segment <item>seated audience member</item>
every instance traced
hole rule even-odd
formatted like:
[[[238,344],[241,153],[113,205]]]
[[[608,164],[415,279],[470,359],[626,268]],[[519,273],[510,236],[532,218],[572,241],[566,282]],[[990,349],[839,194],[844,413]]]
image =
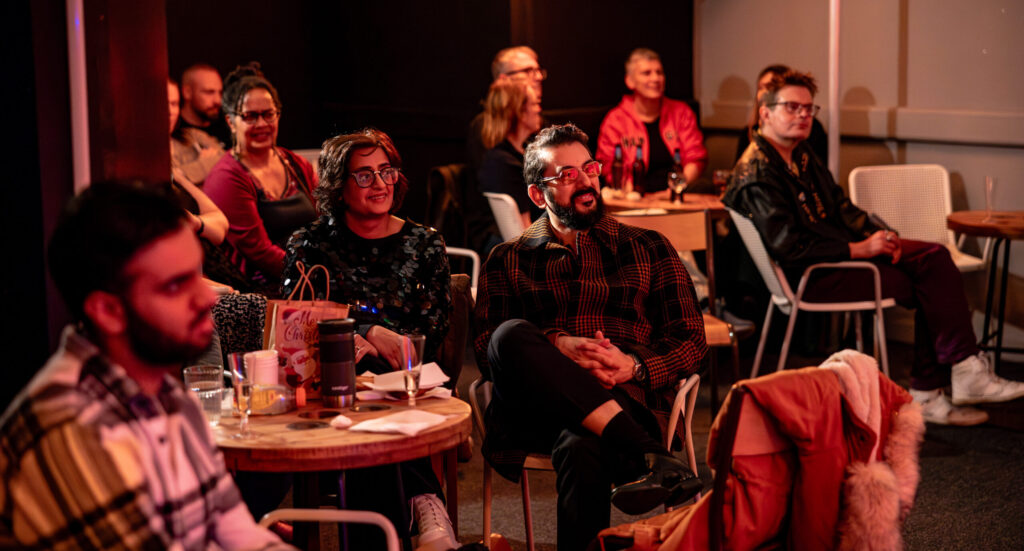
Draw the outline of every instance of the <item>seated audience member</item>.
[[[464,195],[464,209],[467,228],[467,245],[479,253],[485,258],[493,246],[502,241],[487,199],[478,191],[479,187],[478,175],[483,163],[484,156],[491,147],[485,146],[483,140],[484,112],[480,112],[474,118],[468,127],[466,158],[466,187]],[[538,56],[534,50],[527,46],[514,46],[498,51],[491,64],[492,84],[503,83],[516,83],[526,85],[534,91],[538,102],[542,100],[542,82],[546,79],[547,71],[540,67]]]
[[[636,148],[641,145],[646,175],[643,185],[645,193],[666,190],[668,176],[674,165],[674,155],[678,150],[685,182],[690,185],[700,174],[706,165],[707,154],[696,116],[686,103],[665,97],[665,77],[658,53],[643,47],[632,51],[625,65],[625,83],[631,93],[623,96],[622,101],[606,115],[601,125],[598,141],[596,158],[604,164],[604,177],[610,182],[616,146],[621,146],[624,164],[628,167],[636,157]]]
[[[483,447],[485,458],[505,477],[517,481],[527,452],[549,453],[556,471],[558,550],[583,549],[610,520],[610,502],[628,514],[640,514],[664,503],[679,503],[700,490],[700,481],[662,446],[660,427],[651,409],[669,409],[671,389],[682,378],[697,371],[707,350],[702,317],[690,278],[671,244],[659,233],[621,224],[605,214],[599,191],[600,163],[591,159],[585,134],[573,125],[547,127],[525,148],[524,177],[531,199],[547,211],[517,239],[498,245],[485,263],[478,290],[475,348],[480,369],[494,382],[494,397],[485,416],[488,428]]]
[[[542,211],[530,200],[522,177],[524,142],[541,127],[541,105],[535,91],[527,86],[510,82],[499,82],[492,85],[485,103],[484,119],[482,131],[483,143],[489,148],[485,155],[479,173],[479,188],[481,192],[505,193],[515,199],[526,228]]]
[[[180,108],[180,97],[177,83],[168,78],[168,99],[170,115],[170,142],[172,170],[176,171],[175,179],[179,181],[186,180],[197,186],[202,186],[208,173],[224,153],[224,149],[218,141],[200,130],[190,127],[186,128],[178,127]]]
[[[311,165],[303,158],[276,144],[282,106],[276,90],[263,75],[256,62],[236,68],[227,78],[225,97],[226,116],[231,128],[234,144],[230,154],[222,157],[209,174],[204,190],[228,218],[230,225],[227,239],[237,252],[233,260],[240,269],[259,286],[277,287],[284,264],[284,246],[293,232],[317,218],[312,196],[316,181]]]
[[[332,276],[326,283],[320,270],[311,273],[314,286],[320,293],[329,286],[331,299],[351,305],[350,316],[357,320],[356,351],[357,371],[391,372],[401,366],[402,334],[418,333],[426,336],[424,361],[433,362],[449,327],[448,317],[451,303],[449,266],[444,239],[436,230],[395,216],[408,189],[408,181],[401,172],[402,160],[388,135],[372,128],[357,133],[334,136],[323,144],[318,166],[320,185],[314,193],[321,216],[311,225],[296,232],[289,241],[281,294],[287,296],[295,287],[299,274],[297,264],[324,265]],[[402,464],[403,488],[410,501],[419,530],[418,547],[425,549],[446,549],[459,547],[442,501],[442,490],[427,458]],[[346,480],[349,507],[371,509],[387,514],[397,524],[401,513],[395,509],[392,466],[364,470]]]
[[[770,254],[783,269],[794,289],[805,268],[812,263],[862,259],[875,263],[880,273],[883,297],[894,298],[899,305],[915,309],[915,357],[911,372],[911,396],[922,405],[925,420],[941,424],[971,425],[985,422],[987,414],[963,404],[1007,401],[1024,395],[1024,384],[995,376],[988,357],[978,351],[961,277],[946,248],[939,244],[906,240],[876,224],[847,198],[806,141],[811,131],[812,119],[818,108],[813,102],[817,87],[812,76],[790,70],[769,80],[760,105],[758,132],[734,168],[732,181],[722,202],[754,221]],[[869,300],[873,288],[869,273],[859,270],[822,271],[807,283],[803,297],[810,302]]]
[[[760,101],[764,94],[768,83],[773,77],[781,75],[791,70],[788,66],[780,64],[766,66],[758,75],[755,105],[745,133],[741,134],[737,145],[736,156],[737,161],[747,149],[758,129]],[[812,120],[811,132],[807,140],[808,144],[824,165],[828,165],[828,150],[827,135],[821,123],[815,116]]]
[[[183,72],[181,81],[182,93],[181,119],[179,123],[179,130],[194,129],[211,136],[222,144],[222,148],[231,146],[231,132],[221,112],[223,87],[220,75],[215,68],[207,64],[199,63],[191,66]]]
[[[180,366],[198,356],[209,344],[213,327],[209,309],[215,297],[200,273],[202,250],[181,209],[162,194],[127,184],[97,183],[73,199],[66,208],[49,244],[49,267],[54,280],[77,324],[65,328],[59,349],[7,409],[0,422],[0,467],[4,478],[0,526],[2,547],[38,549],[209,549],[292,549],[253,521],[228,473],[197,401],[180,383]]]

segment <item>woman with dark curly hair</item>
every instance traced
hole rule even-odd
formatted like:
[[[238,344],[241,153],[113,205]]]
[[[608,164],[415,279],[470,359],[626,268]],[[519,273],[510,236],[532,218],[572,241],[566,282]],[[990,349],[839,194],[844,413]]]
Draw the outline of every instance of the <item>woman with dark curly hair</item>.
[[[277,287],[284,264],[284,246],[292,232],[314,220],[317,216],[312,197],[316,182],[312,167],[305,159],[276,144],[281,113],[281,103],[276,90],[264,76],[257,62],[235,68],[225,79],[223,106],[232,135],[233,146],[229,155],[224,155],[207,176],[204,190],[228,218],[230,225],[227,239],[238,252],[233,260],[246,275],[262,286]]]
[[[357,133],[334,136],[323,143],[318,164],[320,185],[314,193],[321,216],[308,227],[297,231],[288,242],[281,294],[286,296],[294,289],[299,275],[297,263],[325,265],[331,276],[326,285],[319,269],[310,278],[320,294],[329,285],[331,299],[351,305],[350,316],[357,320],[356,351],[357,370],[390,371],[400,366],[402,334],[416,333],[427,336],[423,361],[434,361],[439,347],[449,328],[448,317],[451,301],[449,268],[444,240],[436,230],[393,215],[398,210],[409,186],[401,171],[402,161],[391,139],[382,131],[367,129]],[[420,530],[418,548],[447,549],[458,546],[440,498],[442,489],[427,459],[402,464],[403,489],[410,500]],[[381,511],[397,523],[401,513],[393,509],[395,492],[383,488],[395,478],[390,466],[382,470],[366,469],[364,475],[347,477],[348,506]]]

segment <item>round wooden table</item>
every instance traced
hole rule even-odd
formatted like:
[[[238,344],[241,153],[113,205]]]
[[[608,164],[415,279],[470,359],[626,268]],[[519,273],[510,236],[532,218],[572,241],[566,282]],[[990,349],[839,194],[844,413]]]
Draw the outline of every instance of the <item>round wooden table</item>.
[[[420,398],[415,409],[447,416],[447,420],[414,436],[399,434],[359,432],[329,426],[333,411],[352,418],[353,424],[410,409],[405,401],[374,400],[357,402],[362,411],[352,411],[348,408],[326,408],[316,399],[299,410],[278,415],[249,417],[251,431],[265,437],[252,440],[233,440],[230,436],[238,432],[239,418],[225,416],[213,431],[228,468],[234,470],[297,474],[293,497],[297,507],[316,508],[320,506],[318,472],[341,471],[342,486],[346,470],[390,464],[396,464],[396,474],[401,491],[401,474],[397,466],[401,462],[442,453],[447,453],[448,470],[446,499],[450,517],[457,535],[457,486],[455,474],[456,447],[472,433],[471,408],[467,403],[457,399]],[[296,526],[295,541],[305,549],[319,549],[319,532],[300,525]],[[408,522],[395,528],[408,542]],[[404,492],[400,491],[399,500],[405,502]]]
[[[958,211],[947,215],[947,227],[955,232],[981,237],[994,238],[994,244],[986,294],[986,306],[982,337],[979,341],[979,347],[993,350],[995,358],[994,368],[998,373],[1001,361],[1002,346],[1009,266],[1010,241],[1024,238],[1024,211]],[[1000,293],[999,302],[998,323],[994,333],[990,334],[989,330],[992,314],[995,287],[996,262],[999,258],[1000,245],[1003,249],[1001,276],[999,286]],[[1006,348],[1012,352],[1024,352],[1022,348]],[[996,346],[987,345],[994,337]]]

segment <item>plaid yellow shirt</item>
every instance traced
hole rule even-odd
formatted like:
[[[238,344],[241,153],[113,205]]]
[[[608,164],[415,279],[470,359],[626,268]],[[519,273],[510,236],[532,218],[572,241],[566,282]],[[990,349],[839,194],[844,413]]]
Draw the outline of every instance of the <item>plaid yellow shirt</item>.
[[[70,328],[65,331],[60,349],[0,417],[0,470],[4,476],[0,496],[0,548],[41,549],[294,549],[254,522],[228,473],[198,404],[176,380],[167,375],[157,396],[146,396],[122,368],[107,361],[89,341]]]
[[[485,264],[479,284],[476,311],[477,335],[474,346],[481,371],[488,374],[487,349],[491,334],[503,321],[520,318],[531,322],[547,333],[564,332],[574,336],[591,337],[599,330],[624,352],[637,354],[648,374],[643,388],[631,381],[622,385],[634,399],[652,408],[665,407],[660,392],[672,387],[681,378],[697,371],[707,350],[703,322],[693,285],[676,252],[665,237],[656,232],[622,224],[605,215],[591,230],[577,234],[576,251],[562,245],[553,233],[546,214],[532,224],[518,239],[496,246]]]

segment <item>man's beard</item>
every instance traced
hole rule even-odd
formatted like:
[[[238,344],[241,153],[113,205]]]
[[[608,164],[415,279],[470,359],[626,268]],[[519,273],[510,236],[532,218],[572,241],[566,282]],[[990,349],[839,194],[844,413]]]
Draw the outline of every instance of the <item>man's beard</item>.
[[[212,115],[204,111],[196,111],[196,114],[204,121],[209,124],[214,124],[221,115],[221,111],[219,107]]]
[[[585,188],[574,193],[570,198],[567,204],[560,204],[555,200],[552,189],[545,190],[547,202],[553,214],[567,227],[574,230],[586,230],[592,227],[604,214],[603,202],[599,193],[590,188]],[[581,213],[575,208],[575,199],[588,194],[593,194],[597,206],[591,212]]]
[[[143,318],[135,308],[126,300],[124,304],[125,309],[129,342],[135,355],[147,362],[158,365],[183,364],[199,357],[209,346],[212,340],[212,336],[203,343],[197,343],[177,341]],[[203,321],[206,315],[200,314],[190,324],[190,329]]]

